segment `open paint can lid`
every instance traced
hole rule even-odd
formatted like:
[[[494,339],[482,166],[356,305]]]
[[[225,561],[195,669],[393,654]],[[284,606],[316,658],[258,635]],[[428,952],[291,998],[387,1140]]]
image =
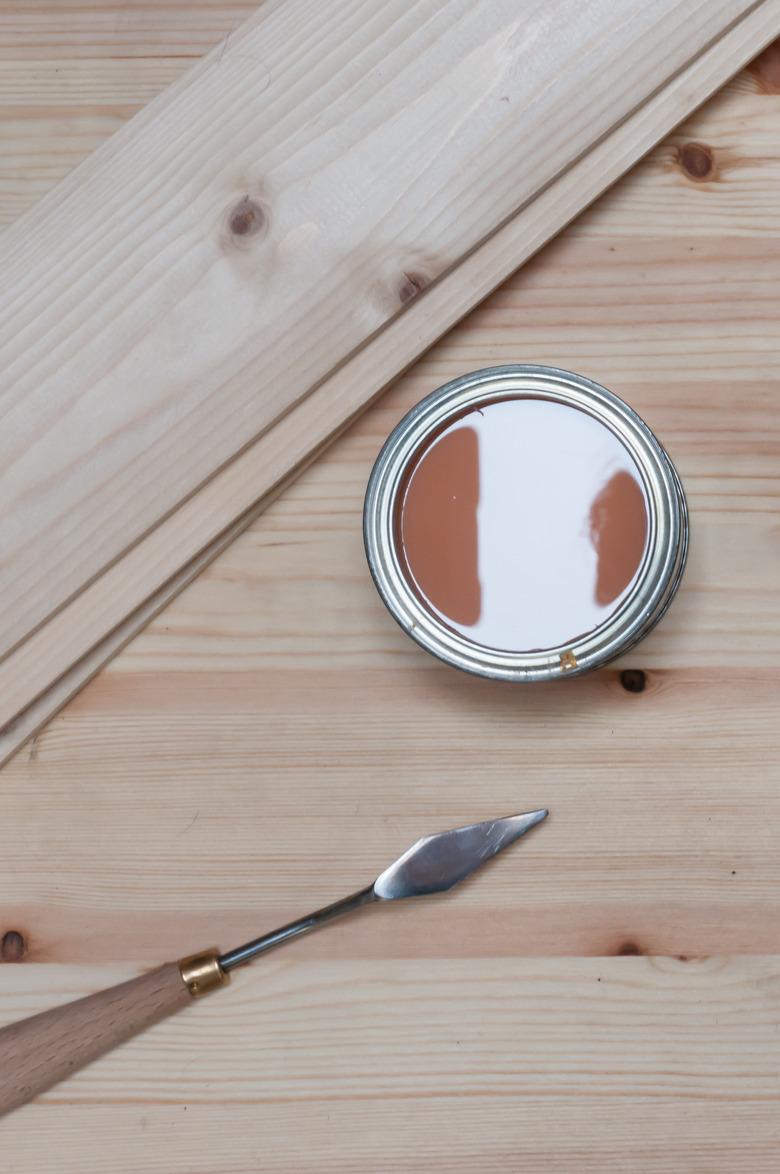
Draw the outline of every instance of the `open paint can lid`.
[[[403,629],[424,648],[449,664],[487,677],[517,681],[547,680],[594,670],[627,650],[653,628],[668,607],[682,575],[688,544],[687,510],[680,480],[665,450],[642,419],[616,395],[582,376],[546,366],[513,365],[477,371],[450,382],[427,397],[403,418],[385,443],[370,477],[364,507],[364,536],[369,567],[383,601]]]

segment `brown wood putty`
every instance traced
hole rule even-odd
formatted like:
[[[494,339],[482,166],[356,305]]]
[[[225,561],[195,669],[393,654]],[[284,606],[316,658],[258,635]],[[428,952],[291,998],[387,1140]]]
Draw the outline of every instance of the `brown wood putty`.
[[[633,586],[644,555],[648,529],[648,510],[639,472],[625,445],[605,424],[571,405],[527,398],[490,402],[465,414],[422,445],[399,498],[396,532],[405,573],[423,603],[445,623],[482,646],[511,650],[550,648],[572,641],[599,625],[615,611]]]

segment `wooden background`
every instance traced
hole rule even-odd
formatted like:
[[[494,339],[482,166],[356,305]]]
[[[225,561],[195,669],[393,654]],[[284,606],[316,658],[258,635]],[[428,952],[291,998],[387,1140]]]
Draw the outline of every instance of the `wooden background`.
[[[776,1171],[780,1156],[780,528],[777,497],[780,444],[780,49],[769,51],[427,356],[0,774],[0,1024],[205,945],[227,946],[362,885],[422,832],[547,804],[551,820],[466,888],[437,901],[381,909],[290,947],[237,977],[232,989],[149,1033],[0,1124],[2,1169],[79,1172],[419,1171]],[[470,679],[436,664],[401,634],[378,601],[363,562],[360,504],[370,466],[389,428],[424,393],[462,371],[506,360],[567,365],[614,388],[646,417],[679,463],[692,511],[692,555],[682,593],[661,628],[613,670],[552,687],[513,688]],[[122,3],[0,0],[0,224],[8,224],[155,93],[235,26],[254,5],[185,0]],[[643,692],[624,688],[625,668],[646,673]]]

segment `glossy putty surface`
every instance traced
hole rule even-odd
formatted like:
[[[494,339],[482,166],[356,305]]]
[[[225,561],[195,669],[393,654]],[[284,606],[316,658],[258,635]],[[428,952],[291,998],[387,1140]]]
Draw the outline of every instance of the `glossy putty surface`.
[[[510,651],[525,651],[559,647],[596,628],[617,610],[635,583],[648,539],[648,506],[641,476],[627,448],[608,426],[581,409],[544,399],[508,398],[487,403],[462,415],[427,440],[411,460],[398,499],[395,530],[399,557],[407,579],[426,608],[449,627],[481,646]]]

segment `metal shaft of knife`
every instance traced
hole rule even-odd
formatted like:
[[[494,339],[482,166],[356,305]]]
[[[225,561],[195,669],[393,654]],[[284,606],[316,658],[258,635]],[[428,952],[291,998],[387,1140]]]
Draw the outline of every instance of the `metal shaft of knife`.
[[[518,815],[478,823],[423,837],[383,872],[371,886],[262,936],[219,957],[212,953],[210,964],[218,976],[250,961],[269,950],[316,929],[340,917],[377,901],[395,900],[446,891],[463,880],[490,859],[547,817],[547,809],[539,809]]]
[[[297,920],[291,922],[223,955],[219,959],[219,966],[226,972],[251,961],[258,956],[293,939],[317,929],[333,920],[379,900],[372,884],[366,888]]]

